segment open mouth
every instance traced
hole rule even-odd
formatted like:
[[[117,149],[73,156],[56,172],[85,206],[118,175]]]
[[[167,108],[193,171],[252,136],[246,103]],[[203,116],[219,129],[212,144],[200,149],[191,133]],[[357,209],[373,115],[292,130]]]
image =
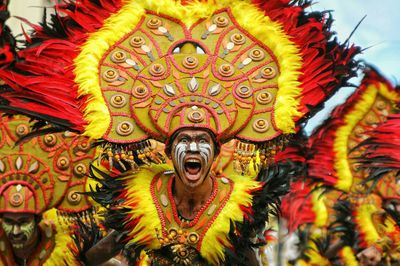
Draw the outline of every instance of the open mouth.
[[[17,249],[21,249],[23,248],[26,241],[26,238],[24,237],[16,237],[18,238],[13,238],[9,239],[11,244],[12,244],[13,248]]]
[[[185,171],[187,176],[189,180],[197,180],[199,177],[201,169],[202,164],[201,164],[200,160],[196,159],[189,159],[185,161],[184,166]]]

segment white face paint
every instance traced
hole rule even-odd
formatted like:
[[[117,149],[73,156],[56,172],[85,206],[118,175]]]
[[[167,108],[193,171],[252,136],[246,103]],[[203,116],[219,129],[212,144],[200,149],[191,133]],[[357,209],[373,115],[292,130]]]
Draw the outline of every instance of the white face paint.
[[[180,131],[175,138],[172,144],[172,159],[176,171],[181,180],[187,185],[191,187],[194,187],[202,183],[208,174],[214,159],[214,143],[211,134],[203,130],[188,130],[190,129]]]
[[[30,242],[33,236],[36,226],[35,219],[31,219],[26,222],[20,223],[13,222],[11,223],[4,221],[2,223],[2,227],[8,238],[14,249],[20,249],[24,248],[26,244]]]
[[[196,153],[198,152],[204,160],[206,163],[210,160],[212,149],[211,145],[207,143],[203,143],[197,144],[197,143],[193,141],[188,144],[187,141],[182,141],[184,142],[180,142],[176,145],[175,152],[175,157],[179,163],[178,166],[180,168],[184,167],[184,159],[187,153],[189,152]]]

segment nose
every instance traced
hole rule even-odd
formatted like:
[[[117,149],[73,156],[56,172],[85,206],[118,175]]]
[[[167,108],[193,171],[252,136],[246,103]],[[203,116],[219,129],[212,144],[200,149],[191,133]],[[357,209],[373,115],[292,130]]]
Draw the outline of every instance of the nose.
[[[13,225],[12,232],[14,235],[19,235],[21,233],[21,229],[20,225]]]
[[[199,145],[195,142],[191,142],[189,145],[189,151],[192,152],[197,152],[199,151],[198,146]]]

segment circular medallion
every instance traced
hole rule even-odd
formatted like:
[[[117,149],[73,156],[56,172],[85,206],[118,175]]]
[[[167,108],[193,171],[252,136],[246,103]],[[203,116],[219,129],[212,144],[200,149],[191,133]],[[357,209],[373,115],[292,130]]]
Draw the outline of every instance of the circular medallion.
[[[197,67],[198,65],[198,59],[195,57],[191,56],[187,56],[183,59],[182,63],[185,68],[192,69]]]
[[[204,118],[204,114],[199,110],[197,109],[195,110],[190,110],[188,114],[188,120],[194,123],[199,123],[203,121],[205,117]]]
[[[235,70],[234,71],[234,67],[229,64],[222,64],[219,68],[218,70],[220,74],[224,77],[228,77],[233,75]]]
[[[264,59],[265,58],[265,54],[264,51],[261,50],[257,48],[256,49],[252,49],[249,53],[248,56],[254,61],[260,61]]]
[[[245,85],[240,85],[242,86],[237,87],[236,92],[239,97],[243,98],[247,98],[251,96],[252,94],[252,89],[249,87]]]
[[[122,95],[120,94],[116,94],[111,97],[111,101],[110,102],[113,107],[117,108],[121,108],[125,106],[127,102],[126,98]]]
[[[379,122],[377,118],[370,114],[371,115],[367,115],[365,119],[366,123],[370,125],[373,125],[378,123]]]
[[[84,140],[80,142],[77,146],[80,151],[82,151],[86,152],[90,150],[91,148],[91,146],[89,142],[90,141]]]
[[[110,82],[116,81],[118,79],[119,75],[116,70],[111,69],[109,69],[105,71],[104,72],[102,76],[105,81]]]
[[[177,251],[176,253],[180,259],[187,259],[189,255],[189,251],[188,250],[185,246],[181,246]]]
[[[273,67],[267,66],[268,67],[264,67],[261,71],[261,74],[263,78],[268,79],[273,79],[271,78],[275,77],[276,73]]]
[[[271,93],[269,92],[263,92],[259,94],[258,93],[256,100],[257,98],[257,102],[261,104],[269,104],[272,100],[273,98]]]
[[[148,95],[148,91],[147,87],[146,87],[142,85],[137,85],[139,86],[134,87],[133,91],[133,95],[137,98],[142,99],[140,98],[144,98]]]
[[[57,141],[57,137],[53,134],[48,134],[44,136],[43,141],[44,139],[44,144],[49,147],[52,147],[56,145]]]
[[[78,163],[80,164],[75,165],[73,171],[73,172],[75,176],[80,178],[84,176],[86,174],[87,170],[86,166],[82,163]]]
[[[16,192],[12,194],[11,195],[9,201],[12,206],[16,207],[20,206],[23,202],[23,197],[21,193],[20,192]]]
[[[28,125],[24,124],[21,124],[17,126],[15,130],[16,135],[19,137],[25,136],[29,131],[29,129]]]
[[[170,230],[169,228],[168,235],[171,236],[173,238],[178,235],[178,230],[175,228],[171,228]]]
[[[139,48],[146,43],[145,42],[145,41],[143,37],[139,36],[133,36],[130,40],[129,42],[131,46],[133,46],[135,48]]]
[[[68,169],[68,168],[70,164],[69,160],[68,158],[64,156],[60,156],[57,161],[56,165],[58,169],[64,170]]]
[[[263,119],[257,119],[253,124],[253,129],[257,132],[262,133],[266,132],[269,128],[269,125],[267,120]]]
[[[157,18],[152,18],[147,21],[147,27],[151,29],[158,29],[162,24],[162,20],[161,20]]]
[[[231,34],[230,40],[236,45],[240,45],[245,43],[246,39],[244,35],[240,33],[236,33],[232,35]]]
[[[72,205],[78,205],[80,202],[82,198],[81,194],[80,194],[75,191],[71,191],[70,193],[69,191],[67,198],[68,202]]]
[[[228,26],[229,22],[229,21],[226,17],[222,16],[219,16],[215,17],[213,21],[218,27],[222,28]]]
[[[132,123],[128,122],[129,121],[126,121],[119,123],[116,130],[117,134],[121,135],[122,136],[126,136],[132,133],[134,129]]]
[[[187,239],[188,243],[193,245],[197,243],[199,240],[199,235],[197,233],[193,232],[191,232],[187,237]]]
[[[157,77],[162,76],[165,72],[166,71],[164,66],[158,63],[155,63],[151,65],[149,69],[149,73],[153,76]]]
[[[380,100],[380,102],[379,100],[376,104],[377,109],[379,110],[383,110],[385,109],[387,105],[385,101]]]
[[[111,61],[115,63],[122,63],[126,61],[127,57],[126,53],[121,51],[116,51],[112,53],[110,57]]]

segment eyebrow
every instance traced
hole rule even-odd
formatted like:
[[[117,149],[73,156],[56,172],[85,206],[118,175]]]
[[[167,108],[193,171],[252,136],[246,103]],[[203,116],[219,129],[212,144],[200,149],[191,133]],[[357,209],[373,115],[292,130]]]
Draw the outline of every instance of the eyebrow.
[[[206,137],[209,136],[205,133],[200,133],[195,135],[191,135],[186,133],[182,133],[182,134],[177,137],[179,138],[186,137],[193,138]]]

